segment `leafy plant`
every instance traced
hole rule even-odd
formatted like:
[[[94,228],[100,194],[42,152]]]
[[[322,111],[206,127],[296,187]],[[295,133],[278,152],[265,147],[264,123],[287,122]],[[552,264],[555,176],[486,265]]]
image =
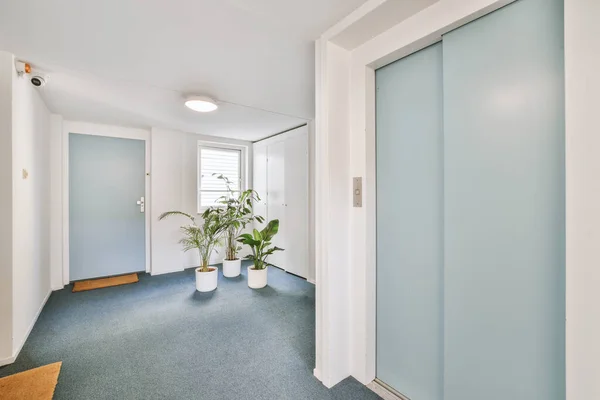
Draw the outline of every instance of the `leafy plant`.
[[[253,201],[260,201],[260,197],[256,191],[249,189],[238,194],[232,189],[233,183],[228,178],[221,174],[214,174],[219,179],[223,180],[227,189],[227,195],[219,197],[215,202],[220,206],[208,208],[202,215],[203,219],[209,214],[215,214],[220,224],[224,226],[223,234],[225,241],[225,260],[237,260],[237,252],[242,248],[238,244],[237,240],[243,230],[253,221],[264,222],[263,216],[253,215]]]
[[[203,223],[197,226],[195,218],[191,215],[180,211],[169,211],[159,215],[159,221],[172,216],[178,215],[186,217],[192,222],[187,225],[181,226],[181,230],[184,236],[178,241],[186,252],[190,250],[197,249],[199,252],[201,263],[201,272],[209,272],[208,264],[210,260],[210,256],[215,247],[220,244],[220,237],[226,228],[220,220],[215,212],[208,212],[203,214]]]
[[[240,242],[249,246],[252,250],[252,254],[245,257],[248,260],[252,260],[254,264],[254,269],[261,270],[272,264],[267,263],[267,258],[276,251],[283,251],[284,249],[273,246],[271,247],[273,237],[277,234],[279,226],[279,220],[276,219],[269,222],[265,228],[261,231],[254,229],[252,234],[242,234],[238,240]]]

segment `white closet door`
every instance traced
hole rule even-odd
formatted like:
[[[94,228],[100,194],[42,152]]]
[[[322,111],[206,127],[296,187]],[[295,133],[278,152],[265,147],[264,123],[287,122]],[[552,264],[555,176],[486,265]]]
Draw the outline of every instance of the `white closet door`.
[[[301,134],[292,136],[284,141],[285,145],[285,217],[286,227],[291,227],[286,232],[286,271],[305,278],[308,276],[308,141],[307,128],[303,126]]]
[[[267,182],[267,161],[268,151],[266,145],[255,145],[253,151],[254,151],[253,156],[254,161],[253,164],[253,189],[260,195],[260,201],[254,202],[254,214],[268,219],[267,198],[268,187]],[[254,227],[260,230],[266,225],[256,222]]]
[[[288,247],[286,238],[287,228],[287,223],[285,215],[285,143],[281,141],[268,145],[268,158],[267,177],[268,195],[267,199],[268,215],[269,220],[279,219],[280,223],[279,233],[273,238],[273,244],[284,249]],[[268,262],[281,268],[286,270],[286,252],[277,252],[270,256]]]

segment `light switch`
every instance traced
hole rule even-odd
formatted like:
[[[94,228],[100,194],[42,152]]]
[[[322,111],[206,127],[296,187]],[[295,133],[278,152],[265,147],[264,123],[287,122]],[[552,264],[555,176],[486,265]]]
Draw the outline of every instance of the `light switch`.
[[[356,207],[362,207],[362,177],[354,177],[353,180],[353,206]]]

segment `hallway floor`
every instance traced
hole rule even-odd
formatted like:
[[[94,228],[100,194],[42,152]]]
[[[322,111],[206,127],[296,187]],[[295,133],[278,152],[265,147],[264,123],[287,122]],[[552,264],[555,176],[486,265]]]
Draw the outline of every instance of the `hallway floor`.
[[[315,361],[315,302],[314,285],[275,268],[269,270],[269,287],[256,291],[248,288],[243,266],[243,277],[224,279],[220,271],[219,287],[215,292],[204,294],[195,291],[194,270],[153,277],[141,273],[139,283],[123,286],[71,294],[70,286],[51,295],[29,338],[15,363],[0,369],[0,377],[58,361],[63,362],[54,399],[179,399],[233,400],[284,399],[375,399],[379,397],[350,377],[329,391],[312,374]]]

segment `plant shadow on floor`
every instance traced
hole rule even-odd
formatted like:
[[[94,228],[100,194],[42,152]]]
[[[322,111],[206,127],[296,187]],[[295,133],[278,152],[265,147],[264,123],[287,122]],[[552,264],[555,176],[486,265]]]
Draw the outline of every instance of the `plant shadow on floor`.
[[[196,290],[194,292],[190,297],[192,301],[205,302],[212,300],[214,298],[215,294],[218,289],[217,289],[210,292],[200,292]]]
[[[228,277],[224,277],[224,280],[227,282],[233,282],[231,283],[239,282],[243,280],[244,280],[244,276],[240,274],[236,277],[230,278]]]
[[[251,289],[253,292],[262,297],[269,297],[278,296],[279,292],[275,289],[270,286],[267,285],[266,287],[259,289]]]

